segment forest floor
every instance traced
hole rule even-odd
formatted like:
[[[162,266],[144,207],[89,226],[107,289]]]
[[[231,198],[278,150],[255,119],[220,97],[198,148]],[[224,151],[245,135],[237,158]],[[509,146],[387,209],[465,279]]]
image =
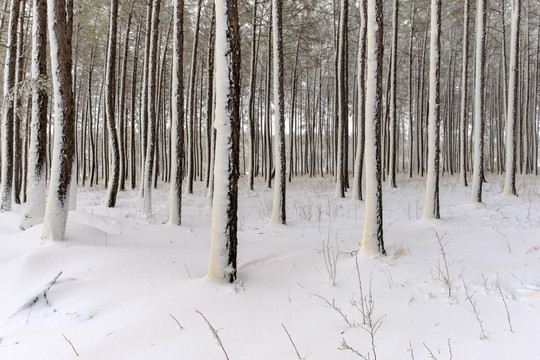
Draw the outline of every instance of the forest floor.
[[[211,214],[202,184],[197,181],[194,194],[183,196],[183,226],[168,226],[168,187],[164,184],[153,192],[154,215],[145,219],[136,191],[121,192],[115,209],[103,208],[104,188],[79,188],[78,210],[70,212],[65,242],[41,241],[41,224],[24,232],[18,229],[23,207],[14,207],[14,212],[0,214],[0,359],[226,359],[268,359],[491,359],[540,359],[540,179],[532,176],[518,176],[518,199],[501,196],[503,177],[487,174],[483,205],[470,204],[470,188],[460,187],[457,177],[441,177],[441,220],[423,220],[424,179],[398,178],[398,189],[384,189],[384,238],[388,256],[375,258],[358,252],[364,222],[364,203],[335,198],[332,178],[295,178],[287,187],[288,226],[269,225],[273,193],[258,179],[255,192],[247,192],[245,179],[241,179],[239,209],[238,280],[233,286],[206,278],[210,249]],[[222,348],[204,318],[217,332]]]

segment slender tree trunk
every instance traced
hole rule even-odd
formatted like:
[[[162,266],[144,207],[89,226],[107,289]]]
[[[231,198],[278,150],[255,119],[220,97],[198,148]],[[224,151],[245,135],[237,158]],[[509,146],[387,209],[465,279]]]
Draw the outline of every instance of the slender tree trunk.
[[[440,40],[441,18],[441,0],[434,0],[431,4],[431,29],[430,52],[430,75],[429,98],[428,139],[428,154],[427,175],[426,194],[424,208],[424,217],[440,219],[439,198],[439,156],[440,152],[439,148],[440,116]]]
[[[207,96],[207,158],[206,187],[209,187],[213,176],[213,169],[212,164],[213,160],[212,153],[213,149],[212,140],[214,108],[213,94],[214,92],[214,70],[215,50],[214,52],[215,44],[215,11],[212,10],[212,17],[210,27],[210,34],[208,46],[209,47],[208,56],[208,64],[207,73],[208,73]],[[212,3],[212,8],[214,10],[213,1]]]
[[[388,186],[391,188],[396,188],[396,168],[398,144],[397,143],[398,139],[397,135],[398,131],[397,126],[396,95],[396,85],[397,63],[397,42],[398,22],[399,0],[393,0],[393,15],[392,19],[393,27],[392,39],[391,56],[390,83],[390,114],[389,148],[390,153],[389,156],[389,173]]]
[[[147,106],[148,112],[148,130],[147,149],[145,159],[144,188],[144,212],[145,216],[150,216],[152,211],[151,193],[155,146],[157,139],[156,133],[157,127],[156,101],[157,85],[156,77],[157,73],[157,61],[159,26],[159,16],[161,0],[153,0],[152,5],[150,51],[148,63],[148,98],[142,100],[148,102]]]
[[[184,133],[183,129],[184,121],[183,70],[183,30],[184,0],[174,0],[174,22],[173,49],[172,86],[172,123],[171,130],[172,152],[171,173],[170,202],[169,223],[176,225],[181,225],[182,176],[182,157],[184,141]]]
[[[109,42],[107,61],[106,84],[106,106],[108,125],[108,130],[111,144],[112,156],[112,162],[110,165],[111,176],[108,185],[106,200],[106,206],[111,207],[115,206],[120,174],[120,152],[118,140],[118,136],[116,126],[116,57],[118,0],[111,0]]]
[[[469,15],[469,0],[465,0],[464,5],[463,46],[462,57],[461,95],[460,124],[460,130],[459,134],[460,142],[460,179],[462,186],[467,186],[467,141],[467,97],[468,53]]]
[[[271,222],[276,223],[286,224],[286,163],[285,140],[284,93],[283,45],[282,38],[282,16],[283,0],[273,0],[273,17],[273,42],[274,54],[273,58],[274,76],[274,116],[275,150],[275,156],[276,172],[274,189],[273,208]]]
[[[257,61],[256,57],[257,31],[256,25],[257,19],[257,0],[254,0],[252,22],[252,35],[251,58],[251,65],[250,88],[248,104],[249,129],[250,141],[250,150],[249,179],[248,186],[250,190],[254,190],[254,183],[255,153],[255,120],[254,116],[255,108],[255,102],[256,80],[257,72],[256,65]]]
[[[347,48],[346,44],[347,38],[346,34],[348,30],[348,0],[341,0],[340,12],[338,52],[338,72],[337,76],[338,100],[338,131],[337,148],[338,154],[337,158],[336,197],[344,198],[346,189],[346,157],[347,147],[345,138],[348,137],[348,87],[346,82],[347,76]]]
[[[197,14],[195,28],[191,64],[190,86],[189,95],[189,117],[187,127],[188,138],[187,151],[187,160],[186,193],[190,194],[193,193],[194,169],[195,171],[194,164],[195,159],[194,155],[195,147],[194,125],[195,113],[195,90],[196,80],[197,58],[199,31],[200,17],[202,5],[202,0],[198,0]]]

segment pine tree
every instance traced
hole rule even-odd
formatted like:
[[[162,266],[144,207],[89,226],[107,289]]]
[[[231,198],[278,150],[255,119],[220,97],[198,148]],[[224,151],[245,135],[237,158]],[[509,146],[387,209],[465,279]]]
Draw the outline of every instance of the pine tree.
[[[48,96],[43,81],[47,75],[46,51],[47,47],[47,4],[46,0],[33,0],[32,55],[31,75],[32,87],[32,115],[30,129],[30,141],[28,154],[27,201],[20,227],[26,229],[42,221],[45,213],[46,191],[46,165],[47,155],[46,151],[47,139],[47,116]]]
[[[428,153],[427,172],[426,195],[424,207],[424,217],[440,219],[439,200],[439,149],[440,109],[440,40],[441,18],[441,0],[434,0],[431,4],[431,27],[430,56],[429,103],[428,126]]]
[[[72,60],[70,23],[65,0],[47,0],[48,12],[49,35],[55,109],[54,138],[54,147],[52,155],[51,174],[42,237],[57,240],[63,240],[68,216],[70,183],[72,179],[72,168],[75,149],[74,144],[74,138],[75,120],[72,75]]]
[[[506,128],[506,170],[503,194],[508,195],[517,195],[515,183],[516,163],[516,151],[517,129],[516,124],[518,109],[518,74],[519,52],[519,37],[521,0],[511,0],[512,7],[511,40],[510,70],[508,84],[508,94]]]
[[[169,220],[171,224],[180,225],[181,221],[182,178],[183,167],[182,160],[184,137],[183,127],[184,123],[184,107],[183,84],[183,30],[184,0],[174,0],[174,18],[173,55],[172,102],[171,151],[171,176]]]
[[[283,0],[273,0],[272,10],[273,8],[273,44],[274,52],[273,56],[274,60],[274,116],[275,150],[275,160],[276,172],[274,189],[273,208],[271,222],[277,223],[286,224],[286,164],[285,141],[284,95],[283,45],[282,36],[282,14]]]
[[[237,218],[238,196],[240,119],[239,107],[240,101],[240,38],[237,5],[237,0],[215,0],[216,16],[216,77],[220,79],[216,84],[216,104],[215,127],[217,131],[214,169],[215,179],[213,199],[211,256],[208,276],[218,279],[226,279],[231,282],[235,281],[237,274]]]
[[[6,50],[6,58],[4,72],[4,87],[3,91],[4,95],[3,103],[1,136],[2,136],[1,163],[2,165],[0,197],[0,211],[11,211],[12,206],[13,182],[13,144],[14,106],[14,94],[16,53],[17,41],[17,26],[19,18],[20,0],[11,0]]]
[[[383,45],[383,28],[382,19],[383,13],[382,0],[367,0],[367,31],[369,35],[367,42],[367,83],[365,115],[365,149],[366,183],[366,201],[365,205],[366,211],[362,244],[360,250],[374,254],[385,254],[383,234],[382,192],[381,173],[381,125],[380,127],[382,96],[382,67]]]

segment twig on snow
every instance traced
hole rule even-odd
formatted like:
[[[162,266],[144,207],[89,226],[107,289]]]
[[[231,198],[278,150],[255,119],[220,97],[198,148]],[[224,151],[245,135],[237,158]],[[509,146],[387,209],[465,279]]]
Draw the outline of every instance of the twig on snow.
[[[282,322],[281,325],[285,331],[291,343],[295,350],[299,360],[302,360],[302,358],[300,354],[299,353],[298,349],[293,340],[290,334]]]
[[[227,353],[219,336],[218,331],[219,330],[216,330],[205,316],[205,315],[200,312],[199,310],[195,310],[195,312],[199,314],[205,321],[212,332],[222,350],[227,360],[229,360],[228,354]]]
[[[177,319],[171,314],[168,315],[178,324],[178,325],[180,329],[183,329],[183,327]]]
[[[62,334],[62,337],[63,335],[65,341],[69,343],[72,349],[78,358],[79,354],[76,350],[73,344],[65,335],[66,334]]]
[[[506,301],[499,283],[497,280],[496,285],[498,290],[505,307],[506,312],[510,330],[513,334],[513,330],[510,315]]]

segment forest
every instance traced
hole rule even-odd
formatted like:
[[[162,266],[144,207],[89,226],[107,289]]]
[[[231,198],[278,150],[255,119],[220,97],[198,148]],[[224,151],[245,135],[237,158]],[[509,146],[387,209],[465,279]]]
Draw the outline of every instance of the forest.
[[[5,60],[1,81],[0,293],[13,294],[0,299],[0,358],[33,357],[45,348],[50,359],[78,357],[92,358],[174,358],[180,352],[185,359],[218,358],[420,358],[442,359],[463,358],[538,358],[540,347],[524,333],[528,319],[538,317],[539,298],[540,200],[538,145],[540,138],[540,3],[536,0],[356,0],[189,0],[1,0],[0,58]],[[119,341],[83,339],[85,331],[97,336],[128,319]],[[270,310],[259,323],[276,342],[261,340],[265,333],[251,323],[259,302]],[[173,324],[185,336],[178,344],[162,331]],[[155,320],[149,308],[153,302],[162,303],[163,320]],[[143,337],[155,348],[147,349],[128,340]],[[143,328],[160,327],[149,341]],[[131,298],[138,291],[144,292],[139,304]],[[415,332],[403,339],[411,321]],[[107,306],[113,315],[98,319]],[[409,306],[405,316],[398,306]]]

